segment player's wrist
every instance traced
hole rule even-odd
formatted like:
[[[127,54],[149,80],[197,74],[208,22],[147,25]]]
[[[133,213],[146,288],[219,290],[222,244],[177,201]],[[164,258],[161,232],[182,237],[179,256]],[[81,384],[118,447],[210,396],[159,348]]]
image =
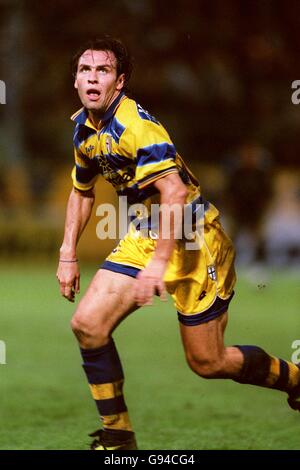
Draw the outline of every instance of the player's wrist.
[[[60,259],[71,260],[76,260],[77,258],[76,251],[68,249],[64,247],[61,247],[59,253],[59,257]]]
[[[78,259],[64,259],[60,258],[59,261],[61,263],[78,263]]]

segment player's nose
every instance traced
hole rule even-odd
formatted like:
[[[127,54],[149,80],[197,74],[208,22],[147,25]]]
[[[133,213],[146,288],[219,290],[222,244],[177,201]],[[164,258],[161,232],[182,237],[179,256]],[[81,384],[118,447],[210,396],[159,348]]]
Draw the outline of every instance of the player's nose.
[[[91,70],[88,76],[88,82],[91,83],[98,83],[97,73],[96,70]]]

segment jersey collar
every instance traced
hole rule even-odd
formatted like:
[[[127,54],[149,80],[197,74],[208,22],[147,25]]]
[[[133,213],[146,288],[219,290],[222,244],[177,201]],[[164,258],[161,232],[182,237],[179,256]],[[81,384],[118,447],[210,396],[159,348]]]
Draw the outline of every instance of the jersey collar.
[[[78,124],[84,125],[91,128],[95,130],[97,130],[94,126],[89,119],[88,113],[87,109],[83,107],[71,116],[71,120],[77,123]],[[126,96],[124,92],[120,92],[120,93],[115,99],[105,113],[101,121],[103,123],[111,119],[115,112],[122,99]]]

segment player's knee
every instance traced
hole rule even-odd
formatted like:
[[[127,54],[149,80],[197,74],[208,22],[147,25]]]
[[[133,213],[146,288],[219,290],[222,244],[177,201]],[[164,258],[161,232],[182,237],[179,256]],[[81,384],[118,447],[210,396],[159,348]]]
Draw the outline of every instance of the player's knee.
[[[222,358],[217,356],[215,357],[198,357],[195,355],[191,354],[187,356],[187,361],[191,370],[201,377],[209,379],[212,378],[217,378],[222,377],[223,373],[223,363]]]
[[[95,325],[79,312],[74,315],[71,321],[71,326],[72,330],[78,341],[81,347],[85,347],[88,348],[97,346],[98,347],[107,343],[109,336],[109,332],[105,333],[105,328],[100,328],[98,324],[96,329]]]

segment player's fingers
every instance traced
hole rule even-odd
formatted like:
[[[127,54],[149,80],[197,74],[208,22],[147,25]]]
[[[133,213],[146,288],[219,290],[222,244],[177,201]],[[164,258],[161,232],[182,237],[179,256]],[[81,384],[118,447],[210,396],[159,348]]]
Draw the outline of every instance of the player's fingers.
[[[69,300],[69,301],[73,302],[74,300],[74,291],[72,287],[73,286],[67,285],[65,287],[63,296]]]
[[[64,293],[63,295],[68,298],[71,294],[72,290],[72,286],[68,285],[66,285],[64,289]]]
[[[66,296],[66,292],[67,294],[72,287],[71,285],[65,282],[63,282],[59,281],[60,287],[60,292],[62,296]]]
[[[71,302],[72,303],[74,303],[75,299],[75,294],[72,290],[71,296],[66,298],[68,299],[67,300]]]
[[[144,297],[143,290],[142,282],[141,281],[137,281],[136,283],[135,290],[135,301],[139,307],[140,306],[143,305],[143,301]]]
[[[154,293],[155,293],[155,286],[153,282],[149,282],[145,284],[145,286],[143,300],[143,305],[152,305]]]
[[[166,285],[162,282],[161,282],[158,289],[159,295],[161,301],[167,301],[167,292],[165,286]]]
[[[161,296],[164,289],[164,284],[159,281],[158,280],[155,284],[155,295]]]
[[[59,280],[60,290],[60,292],[62,296],[64,296],[66,284],[64,282],[60,282]]]
[[[80,276],[79,276],[75,278],[75,292],[76,294],[80,292]]]
[[[138,306],[141,306],[145,304],[147,297],[147,286],[144,280],[142,279],[137,279],[137,280],[135,288],[135,300]]]

